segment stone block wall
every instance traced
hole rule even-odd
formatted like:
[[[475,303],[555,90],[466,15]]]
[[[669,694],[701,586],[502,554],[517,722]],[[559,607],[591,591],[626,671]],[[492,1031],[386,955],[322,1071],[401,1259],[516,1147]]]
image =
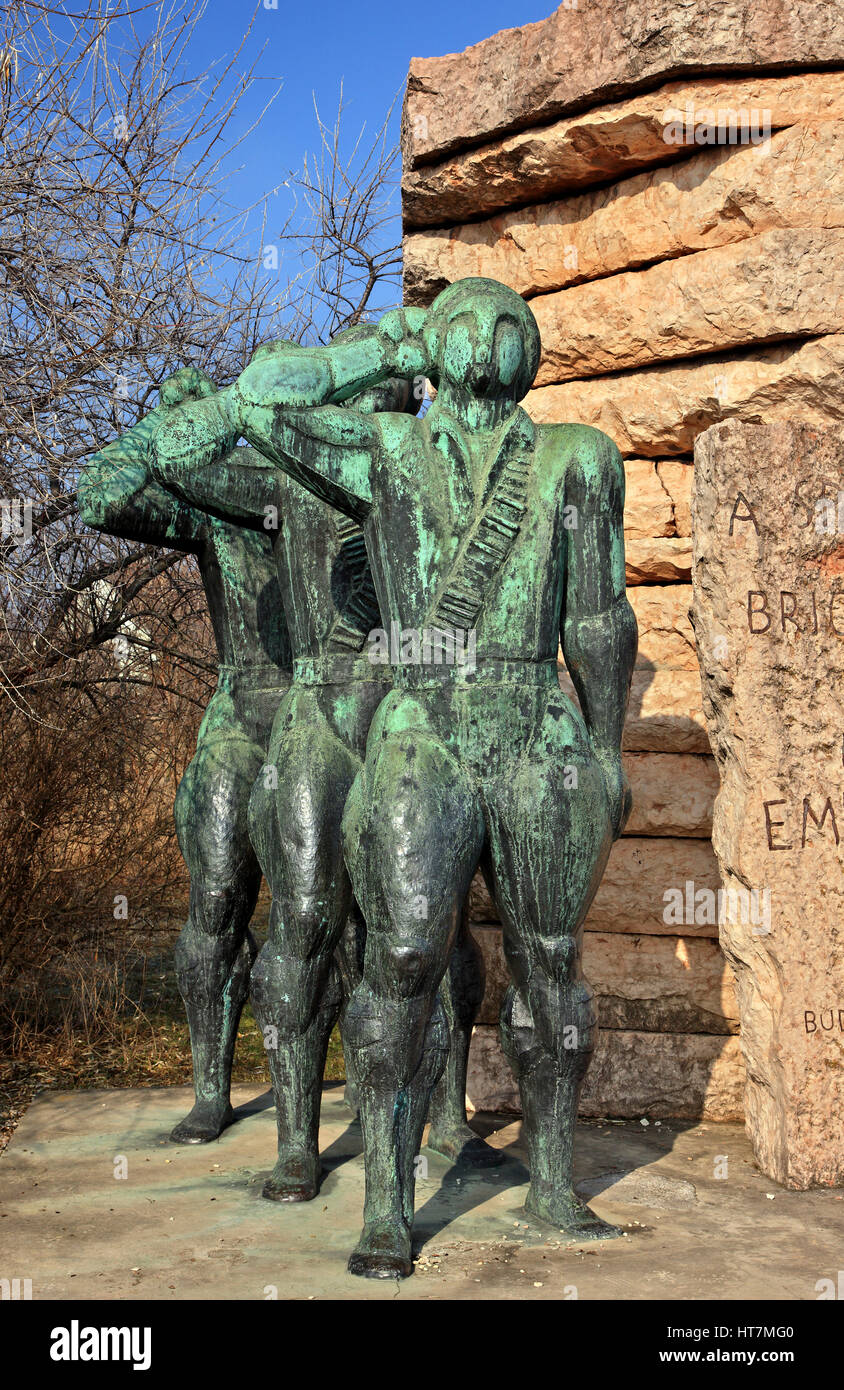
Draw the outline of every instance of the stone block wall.
[[[718,779],[705,731],[691,622],[691,481],[694,438],[718,420],[841,422],[844,408],[844,5],[828,0],[569,0],[545,21],[495,35],[461,54],[412,61],[402,124],[405,302],[426,305],[447,283],[467,275],[492,276],[528,298],[543,332],[543,362],[526,406],[536,421],[576,421],[599,426],[620,445],[627,471],[626,537],[629,596],[639,623],[639,654],[624,742],[635,800],[633,817],[615,849],[587,922],[584,968],[598,995],[600,1042],[583,1097],[583,1114],[737,1118],[742,1110],[743,1072],[735,998],[713,915],[719,876],[709,837]],[[473,927],[487,960],[488,986],[474,1045],[469,1092],[477,1107],[517,1108],[517,1091],[497,1043],[497,1011],[506,977],[494,907],[478,882],[470,899]]]

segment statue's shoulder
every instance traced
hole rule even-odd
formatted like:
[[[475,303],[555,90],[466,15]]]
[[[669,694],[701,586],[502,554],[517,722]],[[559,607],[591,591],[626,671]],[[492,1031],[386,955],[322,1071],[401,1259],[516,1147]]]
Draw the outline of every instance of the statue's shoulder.
[[[541,461],[541,466],[562,483],[578,482],[591,488],[601,487],[607,482],[615,483],[620,476],[623,480],[623,463],[619,449],[613,440],[601,430],[589,425],[572,423],[568,424],[535,424],[537,453]]]

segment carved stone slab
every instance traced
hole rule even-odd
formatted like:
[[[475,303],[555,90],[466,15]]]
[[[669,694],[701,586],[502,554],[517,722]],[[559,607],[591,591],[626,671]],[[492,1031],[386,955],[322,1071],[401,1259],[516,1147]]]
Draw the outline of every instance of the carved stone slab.
[[[746,1118],[758,1162],[765,1172],[790,1188],[844,1184],[844,875],[844,445],[840,432],[796,423],[753,425],[731,421],[710,427],[696,442],[693,504],[695,620],[709,738],[722,776],[714,814],[713,840],[725,889],[720,930],[722,944],[735,972],[747,1073]]]

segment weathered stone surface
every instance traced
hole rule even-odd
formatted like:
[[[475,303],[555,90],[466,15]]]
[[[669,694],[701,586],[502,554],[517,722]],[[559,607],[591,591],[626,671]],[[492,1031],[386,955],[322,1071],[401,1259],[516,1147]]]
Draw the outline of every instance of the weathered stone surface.
[[[719,946],[715,941],[680,937],[630,936],[619,939],[618,934],[587,932],[584,939],[584,970],[596,993],[599,1023],[602,1028],[646,1032],[677,1033],[737,1034],[738,1014],[730,971]]]
[[[717,942],[683,937],[626,936],[588,931],[584,934],[583,969],[595,992],[598,1020],[602,1028],[652,1032],[731,1034],[738,1032],[738,1015],[730,969]],[[501,928],[476,926],[472,932],[483,953],[486,969],[486,993],[476,1021],[480,1025],[497,1025],[501,1005],[511,978],[504,958]]]
[[[711,835],[713,806],[719,783],[716,764],[710,756],[684,754],[626,753],[624,759],[633,792],[633,810],[624,833],[633,836],[666,836],[707,838]]]
[[[633,1204],[640,1205],[654,1211],[689,1211],[698,1205],[697,1191],[694,1184],[684,1179],[668,1178],[653,1173],[610,1171],[603,1174],[576,1182],[575,1187],[577,1194],[587,1200],[607,1190],[611,1191],[614,1199],[621,1197]]]
[[[404,277],[408,302],[427,304],[448,283],[465,276],[488,276],[502,281],[528,297],[662,260],[736,242],[778,228],[844,226],[844,73],[767,80],[774,87],[771,123],[777,125],[776,97],[784,83],[801,90],[805,109],[787,129],[780,130],[762,144],[723,145],[578,196],[532,205],[481,222],[408,235],[404,243]],[[772,110],[764,91],[729,93],[733,109]],[[675,102],[666,95],[654,117],[654,154],[664,161],[671,148],[662,139],[661,117]],[[676,109],[685,111],[687,101],[697,113],[704,107],[698,87],[676,92]],[[834,83],[834,119],[818,121],[811,113],[830,101],[829,82]],[[710,110],[726,109],[723,88],[704,102]],[[517,139],[550,142],[552,127]],[[522,198],[533,186],[526,170],[517,187]],[[605,134],[597,149],[612,153],[616,145]],[[466,161],[488,159],[488,150],[461,157]],[[547,172],[559,174],[559,164],[552,159]],[[580,119],[594,122],[597,112]]]
[[[625,546],[626,580],[627,585],[640,585],[661,584],[667,581],[688,582],[691,576],[692,559],[691,538],[668,538],[645,540],[629,540]]]
[[[769,912],[762,929],[740,915],[740,899],[725,912],[720,936],[735,971],[748,1076],[746,1106],[748,1130],[762,1170],[790,1187],[844,1184],[844,954],[842,872],[844,813],[841,696],[844,674],[844,552],[837,505],[844,476],[844,451],[840,429],[825,432],[797,423],[751,427],[730,421],[707,432],[696,447],[694,510],[695,607],[707,722],[723,782],[715,809],[714,840],[726,888],[756,897],[756,921],[769,893]]]
[[[613,100],[682,73],[759,71],[844,63],[844,14],[837,0],[689,0],[655,0],[645,7],[630,0],[590,0],[589,4],[561,6],[546,20],[495,34],[459,54],[411,59],[402,128],[403,157],[408,169],[430,162],[466,145],[530,125],[543,123],[598,101]]]
[[[710,750],[702,706],[700,672],[653,665],[640,656],[640,664],[633,674],[629,704],[623,739],[624,751],[709,754]],[[560,667],[560,687],[577,703],[576,694],[567,671]]]
[[[803,228],[771,231],[738,243],[672,259],[644,270],[622,273],[534,299],[531,303],[542,336],[543,354],[536,380],[536,387],[641,366],[662,360],[712,353],[781,338],[840,333],[844,327],[844,230]]]
[[[720,883],[716,861],[710,842],[704,838],[640,837],[621,837],[614,846],[602,881],[586,919],[588,930],[666,936],[685,935],[708,938],[717,937],[718,931],[714,908]],[[498,913],[479,874],[471,886],[469,898],[469,917],[472,922],[495,922]],[[695,893],[703,894],[696,902]]]
[[[586,919],[589,930],[666,935],[680,934],[709,937],[717,935],[717,926],[711,914],[709,921],[689,920],[699,915],[704,920],[706,913],[695,910],[694,893],[715,894],[719,885],[717,865],[710,841],[703,839],[691,839],[622,837],[613,848],[605,874]],[[682,896],[681,921],[670,920],[668,893],[679,891]],[[686,891],[689,884],[695,885],[691,892]]]
[[[692,470],[690,465],[674,464],[669,460],[630,459],[625,462],[626,490],[624,521],[626,549],[626,576],[628,585],[644,585],[666,580],[691,580],[691,555],[689,502]]]
[[[630,459],[625,462],[626,491],[624,515],[625,542],[633,540],[676,536],[675,504],[671,494],[659,475],[655,461],[650,459]]]
[[[672,460],[663,460],[656,463],[656,470],[661,483],[668,493],[672,501],[674,517],[674,524],[676,535],[682,537],[691,536],[691,495],[693,475],[693,466],[689,463]]]
[[[646,751],[708,754],[710,749],[702,708],[700,674],[668,668],[644,668],[634,670],[623,740],[624,751]]]
[[[628,592],[628,599],[635,613],[639,630],[638,665],[645,668],[664,667],[697,673],[698,667],[693,630],[689,616],[692,600],[691,583],[634,587]]]
[[[816,426],[833,425],[844,417],[840,382],[844,373],[844,335],[838,333],[799,345],[789,344],[755,349],[752,353],[710,356],[706,360],[653,366],[642,370],[541,388],[528,393],[526,408],[537,422],[569,421],[595,425],[611,436],[626,456],[684,455],[691,451],[697,434],[718,421],[732,418],[749,422],[798,418]]]
[[[669,1034],[599,1029],[597,1048],[586,1078],[579,1112],[582,1116],[647,1117],[653,1119],[702,1117],[713,1120],[734,1120],[742,1117],[743,1061],[738,1038],[690,1033]],[[473,1108],[518,1113],[521,1108],[516,1083],[500,1047],[497,1027],[485,1026],[474,1029],[467,1082],[467,1096]]]

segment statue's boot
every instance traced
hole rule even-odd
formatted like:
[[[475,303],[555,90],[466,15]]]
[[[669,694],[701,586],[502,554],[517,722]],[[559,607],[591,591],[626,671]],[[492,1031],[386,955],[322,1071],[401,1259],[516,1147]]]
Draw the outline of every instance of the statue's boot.
[[[170,1133],[173,1143],[201,1143],[213,1141],[233,1120],[230,1093],[233,1058],[241,1014],[248,994],[250,971],[257,952],[257,944],[248,929],[237,948],[238,936],[230,929],[215,936],[189,922],[176,945],[177,980],[189,1023],[196,1102],[191,1111]]]
[[[474,1132],[467,1122],[466,1095],[469,1052],[474,1022],[484,994],[485,976],[482,955],[471,934],[464,916],[460,935],[451,956],[448,969],[441,984],[441,994],[449,1035],[449,1051],[445,1066],[431,1101],[428,1147],[453,1163],[472,1168],[487,1168],[503,1164],[505,1156]]]
[[[320,957],[304,961],[278,955],[269,941],[262,949],[252,973],[253,1008],[262,1030],[269,1063],[277,1117],[278,1159],[261,1192],[266,1199],[282,1202],[298,1202],[312,1200],[318,1194],[322,1173],[318,1147],[322,1083],[330,1034],[339,1013],[341,994],[338,976],[330,961]],[[305,1002],[317,996],[316,1006],[308,1012]]]
[[[438,1000],[429,1021],[430,997],[400,1001],[375,998],[363,984],[351,1002],[347,1019],[347,1032],[352,1044],[359,1081],[360,1109],[366,1171],[366,1193],[363,1231],[348,1266],[351,1274],[372,1278],[404,1278],[412,1273],[412,1234],[416,1170],[430,1101],[448,1051],[447,1021]]]
[[[542,992],[550,997],[541,1001],[543,1014],[553,1022],[542,1034],[535,1024],[529,1007],[513,985],[508,991],[501,1012],[501,1037],[503,1049],[518,1079],[523,1111],[522,1131],[526,1140],[530,1181],[524,1211],[577,1240],[618,1237],[623,1232],[600,1219],[573,1191],[573,1148],[579,1097],[594,1045],[595,1022],[592,1010],[592,992],[583,978],[566,986],[551,986]]]

